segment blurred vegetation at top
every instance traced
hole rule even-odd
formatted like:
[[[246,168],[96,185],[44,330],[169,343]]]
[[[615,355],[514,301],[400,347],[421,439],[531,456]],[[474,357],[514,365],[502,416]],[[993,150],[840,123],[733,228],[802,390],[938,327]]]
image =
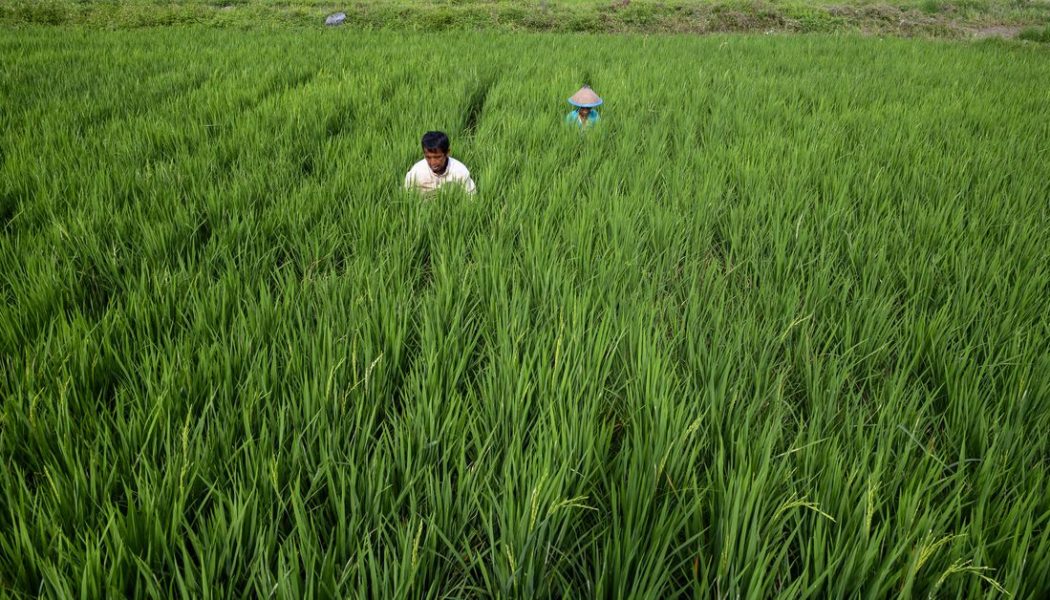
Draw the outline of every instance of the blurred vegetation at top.
[[[108,28],[129,28],[193,24],[230,27],[321,26],[326,15],[341,11],[346,14],[345,25],[357,28],[421,31],[471,30],[630,33],[797,32],[851,32],[863,34],[961,38],[974,37],[1016,37],[1021,32],[1050,27],[1050,0],[793,0],[770,2],[759,0],[532,0],[521,2],[502,0],[460,0],[436,1],[374,0],[340,2],[336,0],[182,0],[178,2],[151,0],[8,0],[0,4],[0,24],[72,24]],[[1021,39],[1041,41],[1038,36],[1020,35]]]

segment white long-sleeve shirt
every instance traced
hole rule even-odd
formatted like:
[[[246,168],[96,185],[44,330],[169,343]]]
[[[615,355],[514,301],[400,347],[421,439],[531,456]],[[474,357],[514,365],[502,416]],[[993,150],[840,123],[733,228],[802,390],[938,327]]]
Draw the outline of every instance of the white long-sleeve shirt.
[[[404,185],[405,189],[417,189],[425,193],[430,192],[448,183],[454,183],[462,185],[468,193],[474,194],[476,190],[475,184],[471,178],[470,173],[465,165],[452,157],[448,157],[448,163],[444,173],[440,175],[433,173],[425,159],[415,163],[406,175]]]

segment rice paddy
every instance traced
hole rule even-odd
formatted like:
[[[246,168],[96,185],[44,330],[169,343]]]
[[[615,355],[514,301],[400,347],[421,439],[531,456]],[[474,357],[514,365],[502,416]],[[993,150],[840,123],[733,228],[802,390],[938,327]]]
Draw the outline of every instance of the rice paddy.
[[[1043,598],[1050,594],[1050,94],[1050,52],[1034,46],[907,41],[847,36],[587,36],[179,29],[112,32],[32,27],[0,31],[0,594],[11,597],[563,598]],[[479,187],[474,197],[450,189],[425,199],[400,189],[424,130],[444,129]],[[563,125],[567,97],[584,82],[605,98],[600,126],[584,134]]]

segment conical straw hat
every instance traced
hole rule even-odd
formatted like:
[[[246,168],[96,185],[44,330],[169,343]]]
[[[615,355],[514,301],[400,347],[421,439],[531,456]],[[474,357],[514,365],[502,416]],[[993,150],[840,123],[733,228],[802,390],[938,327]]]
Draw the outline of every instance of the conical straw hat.
[[[567,101],[574,106],[585,108],[595,107],[601,105],[604,101],[588,86],[584,86],[571,97]]]

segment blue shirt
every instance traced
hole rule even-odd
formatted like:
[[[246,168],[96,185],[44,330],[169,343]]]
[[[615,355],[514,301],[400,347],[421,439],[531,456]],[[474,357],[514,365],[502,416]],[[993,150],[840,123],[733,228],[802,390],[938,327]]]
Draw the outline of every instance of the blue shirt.
[[[577,126],[582,128],[591,126],[598,122],[600,118],[598,111],[592,108],[585,124],[580,121],[579,114],[579,109],[574,110],[567,114],[564,121],[568,124],[574,124]]]

